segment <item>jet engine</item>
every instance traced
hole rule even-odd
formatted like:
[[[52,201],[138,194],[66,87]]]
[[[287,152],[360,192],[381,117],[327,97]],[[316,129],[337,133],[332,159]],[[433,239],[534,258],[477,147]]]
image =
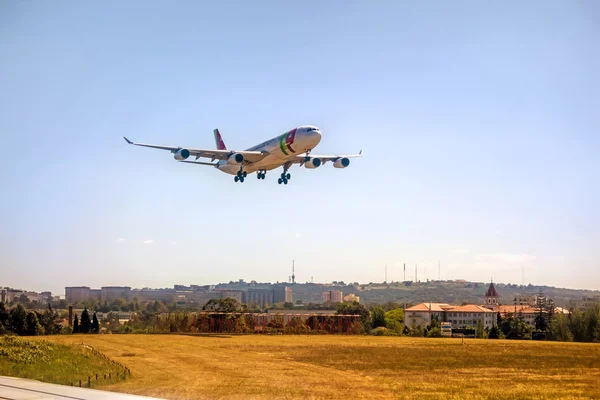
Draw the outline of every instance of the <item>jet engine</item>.
[[[349,159],[344,157],[345,158],[340,158],[335,161],[333,165],[334,165],[335,168],[345,168],[349,166],[350,162],[350,160]]]
[[[185,160],[188,158],[190,154],[189,150],[185,149],[178,149],[174,154],[174,158],[179,161]]]
[[[241,164],[244,160],[243,154],[237,153],[233,153],[227,160],[227,164],[230,165],[237,165]]]
[[[319,167],[322,163],[320,159],[318,158],[310,158],[309,160],[305,162],[304,166],[308,169],[314,169]]]

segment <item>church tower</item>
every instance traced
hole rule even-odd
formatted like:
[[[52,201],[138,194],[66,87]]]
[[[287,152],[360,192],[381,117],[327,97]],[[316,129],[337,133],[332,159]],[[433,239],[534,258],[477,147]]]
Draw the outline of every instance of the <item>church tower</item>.
[[[491,309],[495,309],[499,304],[499,295],[494,286],[493,281],[492,281],[485,295],[484,300],[484,307]]]

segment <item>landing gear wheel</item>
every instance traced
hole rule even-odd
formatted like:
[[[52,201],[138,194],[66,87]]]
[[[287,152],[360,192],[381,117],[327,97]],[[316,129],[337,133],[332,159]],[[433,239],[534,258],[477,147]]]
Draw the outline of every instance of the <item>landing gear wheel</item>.
[[[239,178],[239,180],[242,184],[244,181],[244,177],[243,176]]]
[[[280,177],[278,180],[278,184],[282,184],[283,181]]]
[[[283,182],[286,186],[288,183],[288,179],[285,179],[284,177]]]
[[[247,177],[247,172],[245,171],[242,172],[242,176],[243,178]]]
[[[239,177],[237,176],[235,176],[234,179],[235,182],[238,182],[239,181]]]
[[[288,173],[287,172],[286,179],[289,180],[291,179],[291,175]]]

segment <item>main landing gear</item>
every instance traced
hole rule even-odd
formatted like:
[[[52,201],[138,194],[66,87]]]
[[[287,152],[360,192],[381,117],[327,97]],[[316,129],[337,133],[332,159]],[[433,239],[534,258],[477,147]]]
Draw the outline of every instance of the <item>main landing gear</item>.
[[[266,170],[260,170],[258,171],[257,172],[257,179],[262,179],[264,180],[266,176]]]
[[[281,175],[281,176],[278,180],[278,184],[283,184],[287,185],[288,181],[291,179],[291,175],[288,173],[287,172],[287,167]]]
[[[247,174],[247,172],[245,171],[239,170],[241,171],[238,171],[236,176],[234,177],[234,181],[236,182],[240,181],[239,182],[243,183],[245,178],[246,178]]]

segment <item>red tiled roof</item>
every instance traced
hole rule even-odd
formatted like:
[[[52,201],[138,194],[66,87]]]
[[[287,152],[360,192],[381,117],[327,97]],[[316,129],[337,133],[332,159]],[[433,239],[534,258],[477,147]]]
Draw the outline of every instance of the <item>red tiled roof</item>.
[[[528,305],[501,305],[497,307],[496,311],[502,314],[514,314],[516,309],[516,313],[529,314],[534,314],[539,312],[539,308]],[[561,307],[555,307],[554,310],[555,313],[559,313],[568,314],[569,311]]]
[[[405,310],[408,311],[435,311],[440,312],[444,311],[448,308],[449,308],[453,307],[445,303],[421,303],[407,309]]]
[[[470,304],[466,305],[453,307],[446,310],[446,311],[453,312],[485,312],[494,313],[495,311],[486,308],[481,306]]]
[[[501,305],[499,306],[498,306],[496,311],[502,314],[506,314],[515,313],[515,311],[518,313],[525,313],[523,314],[535,313],[539,311],[535,308],[528,305]]]

